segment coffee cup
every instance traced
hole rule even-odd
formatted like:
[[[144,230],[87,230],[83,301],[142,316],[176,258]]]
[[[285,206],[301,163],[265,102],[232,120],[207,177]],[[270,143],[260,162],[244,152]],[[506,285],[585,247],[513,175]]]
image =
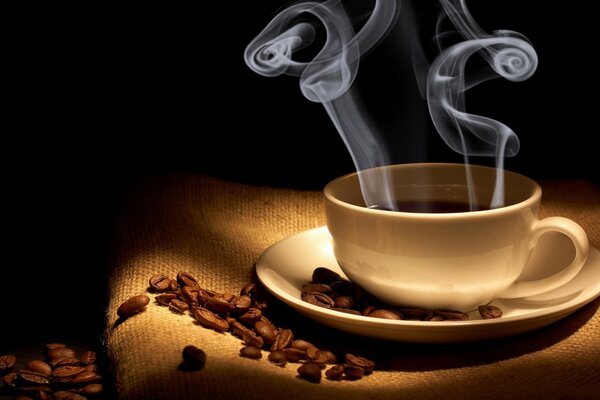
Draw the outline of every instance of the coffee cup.
[[[572,220],[557,215],[538,220],[542,190],[534,180],[516,173],[483,166],[437,163],[417,163],[385,166],[365,170],[335,179],[325,186],[324,191],[327,226],[331,236],[334,255],[342,270],[351,280],[384,302],[397,306],[470,311],[497,298],[518,298],[532,296],[555,289],[567,283],[578,274],[585,262],[589,248],[588,239],[583,229]],[[544,268],[527,264],[541,236],[551,232],[557,232],[569,238],[574,245],[574,258],[558,272],[545,277],[542,270],[532,274],[531,268]],[[498,195],[498,180],[504,181],[503,205],[493,208],[489,206]],[[521,275],[544,277],[536,280],[519,281]],[[361,182],[364,189],[370,186],[368,197],[361,190]],[[390,189],[383,191],[383,182]]]

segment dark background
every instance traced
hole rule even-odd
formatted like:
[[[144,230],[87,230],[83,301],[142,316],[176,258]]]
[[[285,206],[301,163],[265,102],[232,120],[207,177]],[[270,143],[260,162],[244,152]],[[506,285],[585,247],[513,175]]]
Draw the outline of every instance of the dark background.
[[[5,73],[6,98],[2,148],[4,224],[2,291],[3,330],[15,339],[46,335],[95,335],[103,329],[107,268],[113,225],[128,190],[142,177],[179,171],[202,172],[232,180],[272,186],[320,190],[329,179],[354,170],[348,153],[321,105],[309,102],[300,93],[296,77],[264,78],[246,68],[242,55],[246,46],[287,1],[249,2],[213,2],[208,5],[112,6],[92,6],[7,10],[2,14],[7,23]],[[507,168],[541,179],[599,179],[595,146],[597,67],[589,57],[597,48],[594,13],[586,9],[551,6],[542,1],[469,1],[472,13],[484,30],[513,29],[526,35],[539,53],[539,69],[530,80],[518,84],[497,79],[467,93],[468,111],[499,119],[514,129],[521,140],[521,153],[507,161]],[[398,132],[397,161],[462,161],[439,138],[429,122],[424,101],[419,97],[406,56],[411,39],[402,35],[403,25],[361,62],[361,91],[369,112],[386,132]],[[431,58],[433,30],[439,9],[434,1],[414,2],[416,14],[405,22],[414,24],[426,55]]]

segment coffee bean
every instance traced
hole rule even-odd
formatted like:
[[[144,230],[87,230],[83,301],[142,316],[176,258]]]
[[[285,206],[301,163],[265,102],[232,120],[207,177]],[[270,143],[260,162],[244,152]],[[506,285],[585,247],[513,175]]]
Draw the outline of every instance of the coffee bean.
[[[341,380],[344,374],[344,366],[342,365],[333,365],[332,367],[328,369],[325,373],[326,377],[331,380]]]
[[[257,288],[256,284],[252,283],[247,283],[240,291],[240,295],[251,296],[257,292]]]
[[[299,377],[307,381],[314,383],[320,383],[322,376],[321,368],[316,364],[309,362],[300,366],[297,370]]]
[[[359,311],[354,309],[346,308],[342,308],[332,307],[331,310],[340,312],[353,315],[357,315],[359,316],[364,315]]]
[[[200,292],[198,295],[199,304],[207,309],[216,313],[222,314],[226,314],[232,311],[233,307],[228,301],[223,298],[219,297],[211,297],[207,295]]]
[[[34,400],[34,398],[27,396],[19,396],[15,397],[15,400]]]
[[[45,345],[45,346],[47,350],[52,350],[56,349],[65,348],[66,346],[65,344],[59,343],[49,343]]]
[[[312,283],[320,283],[328,285],[332,283],[344,279],[340,275],[333,271],[327,268],[323,267],[317,267],[312,274]]]
[[[246,345],[253,346],[258,348],[262,348],[264,345],[264,340],[262,337],[258,336],[252,331],[248,330],[248,331],[243,332],[242,337],[243,341]]]
[[[315,347],[313,344],[305,340],[299,339],[295,339],[297,340],[293,340],[290,346],[290,347],[306,351],[308,348]]]
[[[345,356],[345,360],[347,365],[351,365],[355,366],[360,367],[364,370],[365,374],[368,374],[372,372],[375,366],[374,362],[366,358],[348,353]]]
[[[314,305],[325,308],[330,308],[334,307],[334,301],[327,294],[319,292],[312,292],[308,293],[302,293],[302,300]]]
[[[67,391],[57,391],[53,393],[53,400],[86,400],[86,397],[79,395],[79,394]]]
[[[238,317],[239,322],[249,326],[253,326],[256,322],[260,320],[262,315],[262,311],[260,309],[254,308],[249,308],[247,311]]]
[[[58,378],[73,377],[83,372],[84,371],[84,367],[74,366],[62,366],[54,369],[52,373],[53,373],[53,376]]]
[[[199,289],[195,289],[190,286],[182,286],[180,294],[181,300],[185,301],[187,304],[191,306],[198,303],[199,301],[198,297],[199,293]]]
[[[326,355],[327,359],[326,363],[329,364],[334,364],[337,362],[337,358],[335,354],[332,352],[328,350],[321,351]]]
[[[79,392],[85,395],[96,395],[103,392],[103,385],[99,383],[92,383],[83,387]]]
[[[293,340],[293,332],[289,329],[281,329],[277,334],[273,343],[271,347],[271,351],[280,351],[290,346]]]
[[[233,335],[241,339],[242,339],[244,334],[248,332],[253,333],[255,333],[253,331],[244,325],[239,322],[234,320],[230,325],[231,331]]]
[[[80,364],[80,359],[79,359],[75,357],[65,357],[61,358],[55,359],[49,361],[50,367],[55,368],[61,366],[65,366],[69,365],[72,366],[76,366]]]
[[[96,362],[97,356],[96,352],[92,351],[84,351],[81,357],[80,356],[80,361],[83,365],[87,365],[92,364]]]
[[[149,290],[157,293],[161,293],[166,291],[170,289],[170,285],[171,279],[161,274],[157,274],[152,276],[149,280]]]
[[[150,301],[149,297],[145,295],[137,295],[130,298],[124,302],[118,307],[117,312],[118,316],[124,319],[128,318],[144,310]],[[61,350],[60,348],[56,350]]]
[[[276,335],[275,331],[272,326],[273,325],[263,320],[259,320],[261,321],[256,322],[254,327],[257,333],[263,338],[265,343],[271,344],[275,341]]]
[[[306,352],[309,359],[313,362],[317,364],[322,365],[326,364],[329,360],[329,355],[326,353],[315,347],[312,347],[308,349],[307,348]]]
[[[232,311],[238,314],[244,313],[248,311],[249,310],[252,303],[252,299],[249,296],[245,295],[241,295],[239,296],[235,296],[233,300],[231,302],[233,309]]]
[[[400,320],[402,319],[402,315],[397,312],[393,310],[385,309],[376,309],[368,314],[369,317],[379,318],[393,320]]]
[[[173,293],[164,293],[156,296],[155,299],[156,302],[161,305],[168,306],[172,300],[177,298],[177,294]]]
[[[32,371],[37,372],[44,375],[45,376],[50,376],[52,373],[52,367],[47,363],[43,361],[39,360],[34,360],[30,361],[26,364],[24,369]]]
[[[364,308],[361,313],[364,316],[368,316],[369,314],[377,309],[375,306],[369,305]]]
[[[58,348],[49,350],[47,353],[48,358],[51,360],[70,357],[76,357],[76,352],[72,349],[65,347],[61,347],[63,348]]]
[[[465,313],[457,310],[434,310],[432,314],[441,316],[446,320],[468,320],[469,318],[468,314]]]
[[[334,299],[334,307],[337,308],[349,309],[353,307],[354,305],[354,301],[352,297],[348,296],[339,296]]]
[[[170,309],[178,313],[182,313],[188,310],[189,309],[189,305],[185,302],[178,299],[172,299],[169,305]]]
[[[177,275],[177,282],[183,287],[187,286],[194,290],[199,290],[200,286],[195,278],[190,274],[186,272],[179,272]]]
[[[9,372],[14,366],[16,362],[16,358],[14,355],[8,354],[0,356],[0,374],[3,374]]]
[[[50,381],[47,375],[34,371],[24,369],[20,369],[17,373],[18,378],[22,380],[31,384],[44,385],[48,385]]]
[[[285,348],[279,351],[274,351],[276,352],[280,352],[284,354],[287,361],[292,362],[297,362],[308,359],[307,353],[303,350],[293,348],[289,347],[291,348]]]
[[[274,351],[276,352],[271,352],[268,357],[268,360],[272,363],[281,367],[285,366],[287,362],[287,358],[285,354],[283,352],[279,351]]]
[[[425,321],[437,322],[444,321],[445,319],[443,316],[439,315],[428,315],[425,319]]]
[[[97,372],[98,370],[97,365],[95,364],[90,364],[84,367],[84,371],[86,371]]]
[[[402,308],[398,309],[398,311],[403,317],[403,319],[410,320],[423,320],[427,317],[428,313],[428,311],[423,309],[415,308]]]
[[[344,367],[344,373],[346,377],[350,380],[356,380],[360,379],[365,375],[365,371],[364,368],[355,365],[347,364]]]
[[[102,378],[101,376],[94,372],[87,371],[83,371],[77,375],[73,378],[73,383],[76,384],[81,384],[86,383],[84,384],[95,383],[100,382]]]
[[[303,285],[301,291],[301,293],[310,293],[315,292],[324,293],[328,294],[333,292],[330,286],[324,284],[316,283],[309,283]]]
[[[4,378],[1,379],[3,380],[3,384],[9,387],[15,387],[16,385],[17,377],[17,373],[15,372],[11,372],[2,377]]]
[[[252,346],[244,346],[240,351],[240,356],[247,358],[255,359],[259,359],[262,357],[262,353],[260,349],[256,347]]]
[[[206,353],[201,349],[193,345],[189,345],[184,348],[182,353],[183,361],[184,365],[190,369],[196,370],[202,369],[205,365],[207,357]]]
[[[223,319],[218,316],[212,312],[202,307],[198,307],[194,309],[194,316],[198,323],[203,326],[207,328],[212,329],[219,332],[225,332],[229,330],[229,324]]]
[[[495,306],[491,305],[482,305],[478,307],[478,311],[482,318],[486,319],[490,319],[499,318],[501,317],[503,313],[501,309]]]

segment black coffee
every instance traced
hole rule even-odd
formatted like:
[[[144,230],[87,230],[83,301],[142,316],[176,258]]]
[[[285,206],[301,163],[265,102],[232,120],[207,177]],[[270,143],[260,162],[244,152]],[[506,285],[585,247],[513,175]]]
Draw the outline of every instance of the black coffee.
[[[466,202],[443,200],[403,200],[393,202],[393,207],[383,206],[378,205],[370,206],[369,208],[381,210],[420,213],[452,213],[487,210],[491,207],[478,204],[472,206]]]

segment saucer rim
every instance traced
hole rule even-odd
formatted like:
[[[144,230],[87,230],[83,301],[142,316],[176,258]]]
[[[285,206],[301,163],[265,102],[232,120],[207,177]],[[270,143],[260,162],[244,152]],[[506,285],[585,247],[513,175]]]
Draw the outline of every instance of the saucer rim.
[[[492,319],[477,319],[461,321],[438,321],[434,322],[410,320],[388,320],[343,313],[338,311],[330,310],[307,303],[283,290],[276,290],[269,283],[265,276],[266,261],[275,248],[284,242],[293,241],[304,236],[329,234],[326,226],[320,226],[291,235],[272,244],[258,257],[256,264],[256,272],[260,281],[270,293],[291,307],[314,319],[311,314],[318,314],[322,317],[328,317],[352,325],[359,324],[374,327],[399,327],[425,328],[429,330],[444,330],[450,327],[458,329],[465,328],[471,328],[475,326],[488,326],[510,324],[530,321],[537,318],[552,320],[553,322],[564,317],[591,302],[600,295],[600,283],[596,284],[596,290],[592,290],[582,299],[583,292],[565,302],[541,309],[534,309],[529,313]],[[590,246],[590,252],[600,252],[600,250]]]

